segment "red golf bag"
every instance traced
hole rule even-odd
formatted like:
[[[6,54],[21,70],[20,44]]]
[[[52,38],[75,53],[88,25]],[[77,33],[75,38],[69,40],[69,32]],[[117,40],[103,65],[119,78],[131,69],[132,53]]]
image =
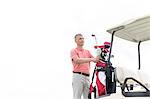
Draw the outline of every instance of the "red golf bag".
[[[103,46],[95,46],[95,49],[97,49],[97,53],[100,60],[101,61],[97,62],[94,70],[92,78],[92,83],[91,81],[89,92],[89,97],[87,98],[92,99],[92,94],[94,94],[94,98],[98,98],[102,96],[108,95],[112,93],[115,93],[116,91],[116,85],[115,76],[114,69],[111,64],[111,63],[106,60],[108,60],[107,55],[109,51],[110,45],[110,43],[109,42],[105,42]],[[93,87],[94,79],[95,81],[95,83]],[[95,79],[94,78],[95,76]]]

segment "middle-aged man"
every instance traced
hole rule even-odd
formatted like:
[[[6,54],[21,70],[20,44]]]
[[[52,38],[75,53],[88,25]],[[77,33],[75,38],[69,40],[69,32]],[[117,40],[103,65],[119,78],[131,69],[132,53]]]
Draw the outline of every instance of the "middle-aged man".
[[[88,99],[89,88],[90,84],[89,76],[90,70],[90,62],[98,62],[99,60],[98,58],[94,58],[89,51],[89,50],[84,49],[83,47],[84,43],[84,39],[82,34],[76,34],[74,38],[75,40],[75,44],[76,42],[77,47],[71,50],[71,58],[73,66],[73,79],[72,83],[73,89],[73,99],[81,99],[82,94],[84,99]]]

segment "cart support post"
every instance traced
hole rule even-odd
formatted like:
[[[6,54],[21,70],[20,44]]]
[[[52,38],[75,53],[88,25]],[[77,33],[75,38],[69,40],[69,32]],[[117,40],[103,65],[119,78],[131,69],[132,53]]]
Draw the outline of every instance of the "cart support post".
[[[114,36],[114,35],[116,31],[113,31],[112,34],[111,38],[111,42],[110,51],[108,59],[108,65],[110,62],[111,55],[113,42]]]
[[[141,41],[139,41],[138,46],[138,54],[139,66],[138,70],[140,70],[141,66],[141,62],[140,53],[140,47]]]

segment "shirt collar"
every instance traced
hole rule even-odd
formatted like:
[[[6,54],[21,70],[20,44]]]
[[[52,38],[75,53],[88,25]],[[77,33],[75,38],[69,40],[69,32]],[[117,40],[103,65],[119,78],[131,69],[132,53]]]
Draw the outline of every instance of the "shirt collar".
[[[83,51],[85,49],[81,48],[75,48],[79,51]]]

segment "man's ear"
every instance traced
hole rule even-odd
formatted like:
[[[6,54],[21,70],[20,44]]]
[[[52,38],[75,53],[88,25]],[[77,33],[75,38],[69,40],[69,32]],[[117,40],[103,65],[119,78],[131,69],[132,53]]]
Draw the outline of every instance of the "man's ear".
[[[75,42],[78,42],[76,40],[75,38]]]

